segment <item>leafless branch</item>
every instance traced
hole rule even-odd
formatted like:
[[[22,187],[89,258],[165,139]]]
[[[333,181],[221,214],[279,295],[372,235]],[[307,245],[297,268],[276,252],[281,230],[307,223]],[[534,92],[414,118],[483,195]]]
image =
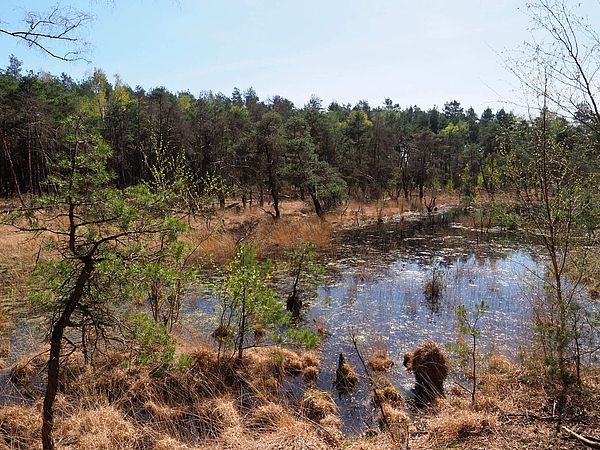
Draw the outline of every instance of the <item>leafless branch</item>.
[[[81,37],[78,32],[92,21],[93,17],[89,14],[71,7],[63,7],[55,6],[45,13],[34,11],[28,13],[25,19],[26,28],[22,30],[13,30],[1,27],[0,33],[24,41],[28,47],[34,47],[54,58],[64,61],[76,61],[81,60],[88,61],[83,55],[87,43]],[[52,47],[57,44],[67,45],[71,50],[62,53]]]

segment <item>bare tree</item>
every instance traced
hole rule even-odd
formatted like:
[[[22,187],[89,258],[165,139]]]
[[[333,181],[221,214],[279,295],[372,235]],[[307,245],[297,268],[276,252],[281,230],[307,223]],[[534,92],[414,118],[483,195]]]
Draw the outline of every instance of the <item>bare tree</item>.
[[[25,42],[27,46],[37,48],[51,57],[64,61],[70,61],[85,60],[84,56],[87,44],[80,34],[81,30],[92,21],[92,15],[70,6],[61,6],[57,5],[44,12],[34,11],[27,12],[22,29],[13,29],[5,28],[0,20],[0,34],[16,38]]]
[[[596,78],[600,65],[600,36],[583,15],[581,4],[562,0],[535,0],[526,4],[532,25],[532,37],[530,42],[526,42],[516,58],[509,58],[507,68],[516,75],[529,95],[538,99],[543,98],[547,107],[568,118],[573,119],[595,131],[600,131],[600,81]],[[541,103],[538,109],[542,109]]]

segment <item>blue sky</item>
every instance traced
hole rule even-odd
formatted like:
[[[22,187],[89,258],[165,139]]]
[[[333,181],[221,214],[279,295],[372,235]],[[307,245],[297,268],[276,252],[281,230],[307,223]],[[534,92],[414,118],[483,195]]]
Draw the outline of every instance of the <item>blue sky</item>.
[[[146,88],[164,86],[173,91],[188,90],[194,94],[209,90],[230,94],[235,86],[243,90],[252,85],[262,99],[279,94],[301,107],[314,93],[327,103],[334,99],[344,103],[365,99],[375,107],[388,97],[402,106],[416,104],[425,109],[454,99],[481,112],[485,107],[514,109],[509,102],[519,102],[518,84],[503,67],[500,53],[516,48],[529,37],[527,17],[522,10],[525,2],[516,0],[427,1],[383,0],[312,0],[298,1],[274,0],[62,0],[95,15],[95,19],[84,33],[91,46],[87,56],[92,62],[65,63],[54,60],[9,38],[0,36],[0,65],[5,66],[11,53],[23,60],[25,69],[42,70],[57,74],[65,72],[77,79],[89,76],[95,67],[102,68],[110,78],[117,73],[128,85]],[[13,27],[24,13],[23,0],[2,0],[1,19],[5,28]],[[27,0],[27,10],[44,10],[57,1]]]

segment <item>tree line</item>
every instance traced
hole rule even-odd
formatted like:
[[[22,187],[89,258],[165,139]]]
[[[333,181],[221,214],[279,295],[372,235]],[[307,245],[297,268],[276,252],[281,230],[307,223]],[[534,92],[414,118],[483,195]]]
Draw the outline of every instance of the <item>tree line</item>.
[[[456,99],[446,103],[441,111],[436,106],[426,111],[416,106],[402,108],[387,98],[381,106],[372,107],[365,100],[353,105],[334,102],[325,107],[320,99],[314,96],[301,108],[279,95],[262,101],[252,88],[242,92],[236,88],[230,96],[209,92],[196,96],[186,92],[173,93],[162,87],[146,91],[140,87],[131,88],[116,77],[112,84],[101,70],[79,82],[64,74],[58,77],[45,73],[22,73],[20,61],[11,56],[9,66],[0,72],[0,195],[10,197],[40,194],[48,190],[49,163],[69,133],[69,118],[82,117],[113,150],[108,168],[116,174],[115,183],[119,188],[134,185],[151,177],[150,169],[156,162],[156,148],[168,158],[183,158],[195,181],[190,188],[200,193],[211,188],[224,208],[226,196],[235,195],[244,205],[271,202],[273,216],[280,217],[280,199],[292,197],[310,200],[317,214],[321,215],[347,197],[367,200],[434,197],[442,189],[470,197],[483,190],[492,196],[507,188],[506,160],[501,149],[515,145],[515,133],[525,138],[535,124],[535,119],[523,118],[502,109],[495,112],[488,108],[479,115],[472,108],[464,109]],[[563,142],[576,152],[576,147],[583,143],[587,153],[597,152],[597,140],[590,146],[591,132],[584,124],[554,117],[554,126]],[[527,150],[523,145],[523,157],[527,157]]]

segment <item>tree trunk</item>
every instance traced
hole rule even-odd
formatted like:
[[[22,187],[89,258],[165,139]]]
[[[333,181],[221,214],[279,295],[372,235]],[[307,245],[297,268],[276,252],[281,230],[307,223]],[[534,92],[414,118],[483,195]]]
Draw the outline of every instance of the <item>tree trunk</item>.
[[[311,191],[309,191],[309,193],[314,204],[316,214],[321,218],[323,218],[324,212],[321,205],[319,200],[315,194]]]
[[[240,333],[238,345],[238,354],[237,358],[242,361],[243,356],[244,342],[245,338],[246,322],[246,288],[244,287],[242,295],[242,305],[240,323]]]
[[[271,194],[273,201],[273,205],[275,212],[275,219],[279,219],[281,215],[280,213],[279,204],[279,196],[277,191],[273,186],[271,189]]]
[[[94,269],[94,265],[93,260],[89,259],[85,263],[79,275],[75,286],[58,320],[54,325],[52,330],[50,342],[50,354],[48,363],[47,378],[47,385],[43,404],[42,431],[42,444],[44,450],[54,450],[55,447],[52,435],[54,414],[53,413],[53,406],[58,389],[60,366],[60,356],[62,345],[62,341],[65,330],[69,324],[71,316],[80,302],[84,294],[86,284],[88,283]]]
[[[21,193],[19,183],[14,167],[10,151],[7,144],[6,137],[3,132],[2,137],[5,154],[9,163],[10,170],[13,178],[14,186],[18,195],[20,201],[23,206],[25,206],[25,203]]]

